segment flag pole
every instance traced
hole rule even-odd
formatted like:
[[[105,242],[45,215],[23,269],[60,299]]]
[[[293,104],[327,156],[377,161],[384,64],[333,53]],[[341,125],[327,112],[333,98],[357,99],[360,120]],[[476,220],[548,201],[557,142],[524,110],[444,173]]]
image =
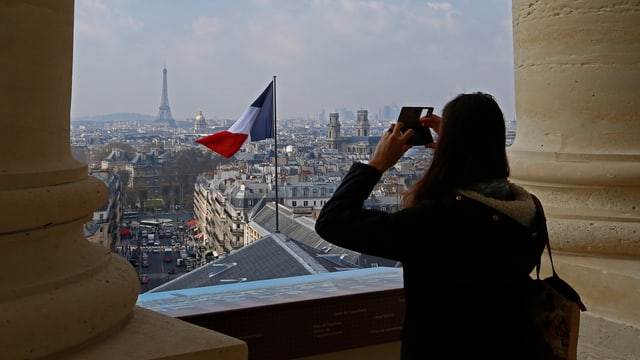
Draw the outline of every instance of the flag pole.
[[[276,220],[275,233],[279,233],[279,208],[278,185],[278,166],[277,133],[277,127],[276,104],[276,76],[273,76],[273,95],[272,99],[273,103],[273,112],[274,136],[275,164],[275,206]]]

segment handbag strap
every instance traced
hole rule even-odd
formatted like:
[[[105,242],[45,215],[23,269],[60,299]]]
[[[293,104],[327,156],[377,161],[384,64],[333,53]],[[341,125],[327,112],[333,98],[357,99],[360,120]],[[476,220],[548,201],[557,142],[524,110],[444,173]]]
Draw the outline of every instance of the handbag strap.
[[[544,234],[541,234],[544,236],[546,245],[547,252],[549,256],[553,276],[557,276],[553,262],[550,244],[549,240],[548,231],[544,231]],[[542,221],[546,223],[546,218],[543,207],[538,197],[533,194],[531,194],[534,201],[536,207],[542,216]],[[541,264],[539,259],[536,265],[536,275],[539,280],[540,268]]]
[[[581,311],[587,311],[586,307],[582,301],[580,295],[567,283],[558,276],[555,270],[551,253],[551,249],[549,240],[548,231],[546,231],[546,217],[540,201],[534,194],[531,194],[537,208],[540,212],[542,216],[542,220],[545,225],[545,230],[543,236],[545,237],[546,247],[549,257],[552,270],[552,276],[543,280],[546,282],[566,298],[577,303]],[[540,278],[539,274],[540,270],[541,261],[539,258],[536,267],[536,274],[538,281]]]

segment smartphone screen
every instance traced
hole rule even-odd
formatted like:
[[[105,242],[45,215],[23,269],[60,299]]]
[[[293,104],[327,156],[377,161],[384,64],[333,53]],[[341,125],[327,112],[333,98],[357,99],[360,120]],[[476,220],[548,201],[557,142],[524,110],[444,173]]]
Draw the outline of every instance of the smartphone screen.
[[[410,128],[414,130],[414,134],[409,140],[407,144],[412,145],[425,145],[434,141],[429,127],[422,126],[419,121],[420,117],[431,116],[434,107],[425,107],[403,106],[398,119],[399,124],[401,122],[405,124],[401,131],[402,134],[403,132]]]

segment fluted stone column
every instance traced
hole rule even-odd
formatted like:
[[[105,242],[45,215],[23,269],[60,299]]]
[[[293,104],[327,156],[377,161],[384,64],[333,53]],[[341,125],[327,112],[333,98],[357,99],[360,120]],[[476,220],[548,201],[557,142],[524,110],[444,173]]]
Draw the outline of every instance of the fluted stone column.
[[[3,0],[0,4],[0,170],[0,244],[3,254],[0,276],[0,359],[21,359],[42,357],[92,359],[111,359],[192,358],[184,354],[195,353],[210,357],[224,352],[222,359],[245,359],[247,354],[246,344],[239,340],[201,328],[135,306],[139,290],[137,274],[128,262],[105,247],[91,243],[84,238],[83,225],[107,199],[107,188],[102,182],[88,175],[87,165],[73,159],[70,149],[70,114],[72,75],[74,0]],[[177,332],[168,339],[168,330]]]
[[[589,311],[583,314],[580,342],[584,357],[596,354],[596,358],[612,358],[612,354],[624,356],[640,353],[640,206],[640,4],[636,2],[614,2],[603,0],[575,1],[563,0],[545,1],[513,0],[514,57],[516,110],[518,127],[515,141],[509,150],[513,179],[538,195],[544,203],[548,218],[555,263],[560,275],[574,285],[584,298]]]

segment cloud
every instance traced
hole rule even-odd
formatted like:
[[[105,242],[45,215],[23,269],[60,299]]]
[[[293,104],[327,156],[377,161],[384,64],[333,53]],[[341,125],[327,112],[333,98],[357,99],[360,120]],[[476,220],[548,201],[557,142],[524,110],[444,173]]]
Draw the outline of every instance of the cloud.
[[[119,32],[143,29],[143,23],[132,16],[119,14],[103,0],[77,0],[75,8],[76,14],[76,19],[74,25],[74,30],[76,38],[81,39],[89,39],[103,41],[113,41]]]

